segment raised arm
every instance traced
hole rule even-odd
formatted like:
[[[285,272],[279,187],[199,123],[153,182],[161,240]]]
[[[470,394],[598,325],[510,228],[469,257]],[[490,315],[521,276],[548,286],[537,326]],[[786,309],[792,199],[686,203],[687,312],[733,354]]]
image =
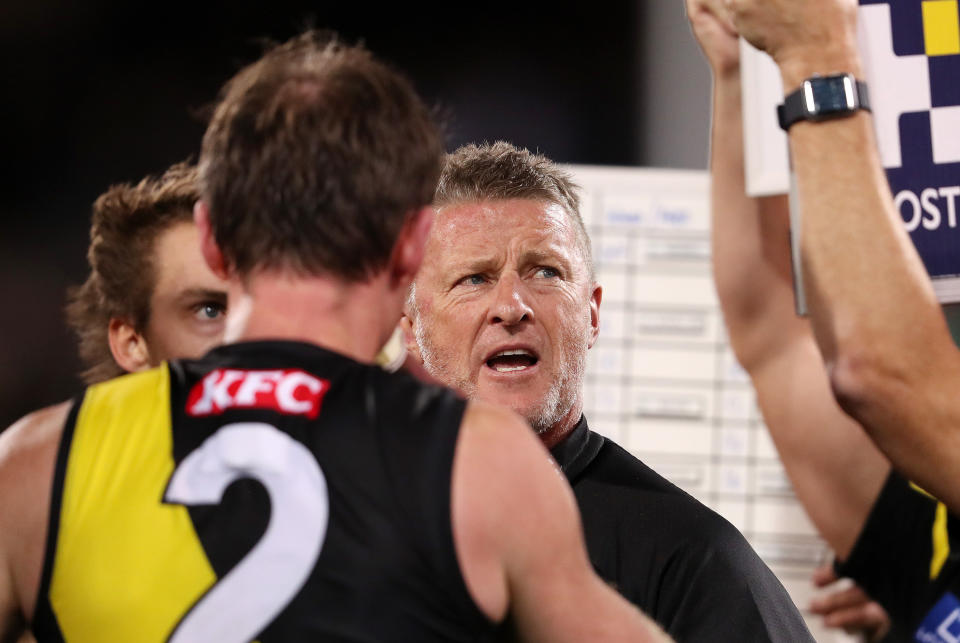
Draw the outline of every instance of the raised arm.
[[[831,394],[828,379],[808,321],[795,315],[789,240],[789,216],[786,197],[749,198],[745,191],[739,49],[737,36],[719,3],[697,0],[688,0],[688,14],[694,31],[710,63],[714,75],[711,168],[712,250],[715,283],[734,353],[751,377],[763,415],[797,495],[819,531],[842,558],[850,550],[889,470],[889,464],[856,423],[842,412]]]
[[[801,208],[804,279],[814,332],[828,369],[832,390],[843,409],[858,421],[895,466],[915,482],[943,500],[955,512],[960,510],[960,397],[960,359],[922,265],[896,211],[877,152],[870,113],[859,111],[854,116],[821,122],[798,122],[789,131],[793,165],[797,178]],[[812,75],[848,72],[863,78],[856,40],[857,0],[728,0],[740,32],[754,44],[770,53],[779,66],[785,89],[790,92]]]
[[[664,642],[670,639],[650,620],[608,586],[593,572],[588,560],[574,497],[564,478],[530,428],[512,412],[472,403],[465,417],[455,456],[452,493],[453,527],[458,556],[468,588],[482,610],[494,619],[502,618],[507,610],[522,640],[552,642],[611,641]]]

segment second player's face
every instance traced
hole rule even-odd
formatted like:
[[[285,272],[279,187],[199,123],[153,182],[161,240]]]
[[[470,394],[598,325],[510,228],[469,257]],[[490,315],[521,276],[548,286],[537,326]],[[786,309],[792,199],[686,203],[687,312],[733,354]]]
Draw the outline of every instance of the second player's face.
[[[596,338],[600,292],[590,277],[573,223],[560,206],[526,199],[515,199],[448,206],[437,214],[415,290],[417,313],[411,323],[425,367],[435,378],[470,397],[507,406],[524,416],[540,433],[571,420],[576,421],[582,409],[582,384],[586,353]]]
[[[175,225],[160,234],[155,241],[153,263],[155,284],[150,303],[150,318],[144,334],[149,351],[151,366],[168,359],[200,357],[222,341],[226,307],[226,283],[215,276],[206,265],[201,252],[197,228],[193,223],[184,222]]]

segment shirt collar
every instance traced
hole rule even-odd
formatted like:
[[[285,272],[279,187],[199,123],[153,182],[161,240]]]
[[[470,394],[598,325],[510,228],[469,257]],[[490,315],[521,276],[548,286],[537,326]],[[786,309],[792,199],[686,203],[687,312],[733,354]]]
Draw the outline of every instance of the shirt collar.
[[[577,478],[596,457],[604,443],[604,437],[589,430],[585,416],[582,415],[575,427],[570,431],[566,437],[550,449],[551,454],[571,484]]]

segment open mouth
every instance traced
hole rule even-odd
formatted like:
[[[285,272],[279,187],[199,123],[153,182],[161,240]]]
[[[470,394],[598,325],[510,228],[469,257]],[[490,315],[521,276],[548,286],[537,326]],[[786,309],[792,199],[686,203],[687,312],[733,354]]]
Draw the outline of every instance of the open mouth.
[[[501,373],[521,371],[535,365],[538,361],[538,357],[531,351],[524,349],[511,349],[497,352],[486,360],[486,365],[490,368]]]

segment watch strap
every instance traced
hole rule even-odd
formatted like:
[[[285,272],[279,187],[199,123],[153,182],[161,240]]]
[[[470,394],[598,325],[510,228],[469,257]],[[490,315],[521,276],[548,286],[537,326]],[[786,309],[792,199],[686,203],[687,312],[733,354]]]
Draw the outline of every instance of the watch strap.
[[[777,109],[779,126],[785,130],[800,120],[819,121],[849,116],[861,109],[871,111],[869,93],[865,82],[857,79],[850,74],[838,74],[827,76],[814,76],[804,81],[799,88],[785,97],[784,102]]]

